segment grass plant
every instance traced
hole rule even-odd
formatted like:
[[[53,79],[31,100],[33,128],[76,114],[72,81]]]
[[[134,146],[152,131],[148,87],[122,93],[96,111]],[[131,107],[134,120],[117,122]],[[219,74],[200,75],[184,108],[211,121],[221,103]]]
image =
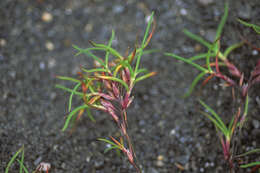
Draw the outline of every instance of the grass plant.
[[[221,35],[228,16],[228,3],[225,3],[224,13],[218,26],[214,42],[209,42],[199,36],[192,33],[185,29],[183,32],[187,36],[205,46],[208,50],[206,53],[199,54],[188,58],[182,57],[173,53],[165,53],[165,55],[184,62],[194,67],[200,71],[200,72],[194,79],[188,91],[184,96],[185,97],[189,96],[202,78],[206,76],[202,83],[202,86],[206,84],[214,77],[218,78],[225,82],[225,86],[231,87],[240,93],[242,100],[237,109],[237,113],[231,117],[231,118],[227,126],[218,114],[205,103],[200,100],[201,105],[210,113],[204,112],[200,112],[205,116],[214,124],[216,128],[217,134],[221,142],[224,158],[229,164],[230,172],[232,172],[235,170],[234,166],[234,162],[237,153],[235,153],[237,146],[234,145],[233,136],[240,133],[246,120],[248,114],[249,94],[249,89],[254,85],[260,82],[260,61],[259,59],[254,69],[252,70],[249,78],[245,80],[244,74],[232,63],[228,59],[229,54],[234,50],[240,47],[245,43],[249,43],[246,40],[239,43],[235,43],[222,52],[220,44]],[[253,167],[252,170],[259,168],[259,161],[240,165],[241,168]],[[239,22],[246,26],[251,27],[259,34],[260,28],[259,26],[245,22],[246,21],[239,20]],[[228,70],[229,74],[223,74],[220,70],[220,66]],[[196,61],[203,60],[205,65],[201,65]],[[253,150],[252,154],[260,151],[257,150]],[[244,113],[240,114],[243,109]],[[213,57],[216,60],[212,61]],[[244,156],[243,154],[238,156]]]
[[[72,122],[80,119],[84,112],[86,111],[90,119],[94,121],[94,119],[90,112],[91,109],[96,109],[108,113],[115,123],[121,134],[118,140],[113,137],[109,140],[100,137],[99,140],[112,145],[106,151],[113,149],[117,149],[122,151],[128,159],[130,163],[134,166],[137,172],[142,173],[137,161],[132,142],[128,132],[127,110],[133,100],[132,92],[135,84],[156,74],[155,72],[147,72],[145,68],[140,68],[141,58],[144,53],[144,51],[151,39],[155,28],[155,24],[153,18],[153,14],[152,12],[140,46],[135,47],[130,54],[126,53],[126,55],[121,55],[118,51],[111,47],[115,34],[113,30],[108,45],[104,44],[100,44],[90,41],[90,42],[93,47],[85,49],[80,48],[77,46],[72,46],[79,52],[75,55],[84,54],[93,59],[95,63],[94,69],[87,69],[81,66],[81,72],[78,72],[78,78],[59,76],[57,78],[75,83],[75,86],[71,89],[61,85],[57,85],[57,87],[70,93],[69,103],[68,109],[70,113],[67,117],[62,131],[65,131]],[[83,103],[72,110],[72,102],[74,95],[79,97]],[[95,55],[92,51],[100,51],[105,52],[105,56],[103,59]]]

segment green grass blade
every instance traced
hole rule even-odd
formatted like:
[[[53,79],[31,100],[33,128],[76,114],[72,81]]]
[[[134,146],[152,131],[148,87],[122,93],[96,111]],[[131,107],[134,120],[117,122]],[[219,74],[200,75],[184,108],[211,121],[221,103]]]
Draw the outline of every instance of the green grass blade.
[[[151,72],[149,73],[148,73],[144,75],[137,78],[134,82],[135,83],[139,82],[140,81],[150,77],[156,74],[155,72]]]
[[[9,171],[9,169],[12,165],[20,153],[23,151],[24,147],[22,146],[12,157],[10,161],[9,161],[5,170],[5,173],[8,173]]]
[[[173,57],[174,58],[180,60],[189,64],[193,66],[199,70],[203,72],[208,73],[208,70],[205,68],[187,59],[179,56],[172,53],[165,53],[164,55]]]
[[[70,121],[74,114],[75,114],[82,109],[84,109],[88,107],[87,105],[83,105],[81,106],[80,106],[76,108],[72,111],[71,111],[66,119],[64,126],[62,129],[62,131],[65,131],[67,128],[70,122]]]
[[[149,32],[153,19],[154,12],[153,11],[150,17],[150,19],[147,25],[144,36],[142,42],[141,46],[140,51],[137,51],[138,54],[134,73],[136,76],[136,73],[139,67],[140,61],[141,58],[143,54],[143,50],[148,36]]]
[[[114,149],[118,149],[118,146],[113,146],[106,148],[104,151],[104,153],[106,153],[111,150]]]
[[[86,109],[87,113],[87,115],[90,119],[91,121],[95,123],[96,121],[91,112],[90,108],[88,106]]]
[[[112,32],[110,39],[108,43],[108,47],[111,47],[112,43],[113,39],[114,41],[115,33],[113,29]],[[106,52],[105,61],[106,66],[108,69],[108,63],[109,55],[109,51]]]
[[[228,131],[231,131],[233,125],[236,115],[233,115],[233,116],[230,122],[228,127]]]
[[[105,65],[102,59],[99,58],[93,54],[87,49],[83,49],[78,47],[79,46],[73,45],[73,49],[74,48],[80,52],[75,55],[78,56],[78,55],[83,53],[84,54],[92,58],[98,62],[100,62],[98,63],[104,67],[105,67]]]
[[[69,77],[63,76],[56,76],[58,79],[65,80],[77,83],[80,83],[81,81],[77,79]]]
[[[224,15],[222,17],[219,25],[218,26],[216,34],[215,40],[219,39],[222,33],[224,25],[225,25],[228,15],[229,5],[228,3],[225,3],[224,11]]]
[[[114,147],[120,149],[120,147],[118,145],[111,141],[103,138],[98,138],[99,141],[102,141],[112,145]]]
[[[147,69],[143,68],[141,70],[140,68],[137,72],[137,74],[142,73],[147,73],[149,71]]]
[[[16,160],[18,161],[20,165],[20,170],[22,167],[22,169],[25,173],[29,173],[28,169],[24,166],[23,161],[22,161],[18,159]],[[21,173],[21,172],[20,171],[20,173]]]
[[[241,168],[246,168],[260,165],[260,161],[256,161],[258,162],[253,162],[248,164],[240,165]]]
[[[241,43],[237,43],[230,46],[226,49],[224,53],[224,57],[228,57],[229,54],[234,50],[240,47],[245,43],[243,42],[239,42]]]
[[[87,73],[100,72],[110,72],[106,69],[102,68],[96,68],[88,70],[89,69],[81,68],[82,70],[83,71]]]
[[[202,59],[206,58],[209,54],[207,53],[203,53],[201,54],[188,58],[189,61],[193,61]],[[215,53],[211,53],[210,56],[211,57],[215,56],[216,54]]]
[[[244,114],[242,115],[246,116],[248,113],[248,108],[249,100],[249,96],[247,94],[245,103]]]
[[[240,23],[248,27],[250,27],[254,29],[256,33],[260,34],[260,26],[254,24],[248,23],[240,19],[237,19]]]
[[[212,121],[216,128],[219,129],[226,137],[227,132],[225,128],[223,128],[219,122],[210,115],[205,112],[200,111],[202,112],[201,113],[205,116],[211,121]]]
[[[23,173],[23,169],[24,157],[24,150],[23,148],[21,158],[20,169],[19,173]]]
[[[185,35],[186,35],[192,39],[200,43],[206,47],[209,48],[211,47],[211,43],[208,42],[201,37],[197,35],[192,33],[186,29],[183,30],[183,31]]]
[[[70,112],[71,111],[72,103],[73,96],[74,94],[81,85],[81,83],[79,83],[73,88],[73,92],[71,92],[71,94],[69,98],[68,112]]]
[[[236,158],[238,157],[242,157],[252,154],[256,153],[260,153],[260,149],[254,149],[252,150],[251,150],[242,154],[237,155]]]
[[[205,72],[201,72],[193,81],[188,91],[183,97],[185,98],[189,96],[190,96],[194,89],[197,84],[202,77],[206,74],[208,73]]]
[[[122,80],[115,77],[109,76],[97,76],[98,78],[110,80],[118,82],[124,86],[127,91],[129,91],[129,88],[127,84]]]
[[[82,97],[84,94],[81,92],[73,91],[73,89],[68,88],[58,84],[56,84],[55,87],[63,90],[71,93],[75,93],[74,94]]]
[[[117,51],[109,46],[102,44],[98,44],[91,41],[91,44],[96,47],[101,48],[105,51],[108,52],[114,56],[122,60],[123,58],[123,56]]]
[[[207,109],[214,117],[217,121],[218,123],[222,128],[223,129],[224,129],[223,133],[226,134],[228,133],[228,130],[226,126],[223,122],[220,117],[215,111],[202,101],[200,99],[199,101],[203,107]]]
[[[215,44],[213,44],[208,51],[206,58],[206,64],[209,72],[213,72],[212,71],[210,64],[211,52],[212,54],[214,47],[215,49]]]
[[[151,49],[143,51],[143,55],[148,54],[160,52],[162,50],[156,49]]]

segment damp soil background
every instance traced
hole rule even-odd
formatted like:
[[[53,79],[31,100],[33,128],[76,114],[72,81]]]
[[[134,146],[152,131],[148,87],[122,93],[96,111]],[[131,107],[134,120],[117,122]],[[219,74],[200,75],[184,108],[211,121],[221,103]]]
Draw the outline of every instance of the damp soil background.
[[[56,173],[114,173],[135,172],[127,160],[113,152],[103,153],[106,145],[96,139],[102,137],[115,136],[117,131],[109,116],[98,112],[93,112],[97,123],[92,123],[87,116],[83,117],[72,134],[61,132],[67,110],[69,94],[55,88],[55,84],[62,83],[70,87],[70,83],[64,83],[55,79],[55,75],[76,76],[80,65],[88,67],[92,66],[92,61],[84,56],[74,57],[75,51],[71,45],[75,44],[83,48],[91,47],[87,40],[92,40],[98,43],[104,43],[108,41],[113,28],[117,36],[113,43],[113,47],[119,50],[123,54],[129,46],[132,50],[136,42],[137,35],[141,38],[146,25],[146,18],[154,9],[157,22],[156,31],[149,47],[175,53],[187,57],[206,50],[185,36],[181,31],[186,28],[195,33],[204,35],[211,42],[224,9],[224,1],[202,0],[145,1],[129,0],[125,1],[85,0],[0,0],[0,139],[0,172],[4,172],[4,169],[14,153],[23,145],[25,146],[25,163],[31,171],[41,162],[47,162],[51,164],[51,172]],[[214,126],[197,111],[200,107],[196,101],[198,97],[198,91],[186,100],[181,97],[187,90],[198,71],[187,65],[159,53],[143,56],[142,66],[159,73],[154,77],[137,84],[134,93],[135,99],[128,111],[129,121],[129,130],[134,142],[136,153],[145,172],[150,173],[185,172],[226,172],[219,141],[216,136]],[[230,8],[228,20],[221,41],[223,48],[240,40],[240,35],[247,38],[258,47],[260,47],[259,37],[251,30],[242,26],[236,21],[237,17],[259,24],[260,18],[260,0],[242,1],[230,1]],[[252,148],[260,147],[260,104],[259,91],[260,87],[256,86],[250,92],[250,104],[249,119],[241,139],[241,152]],[[208,86],[201,91],[200,97],[220,114],[228,119],[236,111],[232,109],[231,90],[219,86],[217,80],[212,80]],[[259,53],[255,52],[247,45],[232,54],[230,58],[247,76],[259,58]],[[42,16],[45,12],[50,13],[52,18],[43,20]],[[13,166],[11,172],[18,172],[18,166]],[[259,160],[259,156],[253,156],[252,161]],[[184,167],[184,171],[177,167],[178,163]],[[75,100],[73,104],[77,105],[81,103]]]

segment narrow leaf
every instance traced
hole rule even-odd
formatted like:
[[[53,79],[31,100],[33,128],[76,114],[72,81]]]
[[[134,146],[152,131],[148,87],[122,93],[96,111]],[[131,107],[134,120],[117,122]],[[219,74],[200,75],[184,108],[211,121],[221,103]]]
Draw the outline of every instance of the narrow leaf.
[[[217,116],[217,113],[202,101],[200,99],[199,101],[203,106],[205,108],[212,114],[217,121],[218,123],[222,128],[223,129],[225,130],[222,132],[226,132],[224,133],[228,132],[228,129],[227,128],[219,116],[218,114]]]
[[[193,66],[199,70],[207,73],[209,71],[205,68],[204,68],[201,66],[185,58],[184,58],[172,53],[165,53],[166,56],[170,56],[176,59],[180,60],[189,64]]]
[[[188,91],[184,96],[184,98],[190,96],[194,89],[197,84],[204,75],[208,73],[205,72],[201,72],[193,81]]]
[[[58,84],[56,85],[55,86],[55,87],[66,91],[71,93],[75,93],[74,94],[82,97],[84,94],[81,92],[73,91],[73,89],[68,88]]]
[[[129,89],[128,85],[122,80],[115,77],[107,76],[105,76],[101,75],[96,77],[103,79],[110,80],[118,82],[123,85],[126,89],[128,91]]]
[[[246,168],[254,166],[256,166],[260,165],[260,161],[256,162],[253,162],[248,164],[240,165],[241,168]]]
[[[87,105],[83,105],[81,106],[80,106],[76,108],[72,111],[71,111],[67,117],[63,128],[62,127],[62,131],[65,131],[67,128],[70,122],[70,121],[74,114],[75,114],[82,109],[84,109],[88,107]]]
[[[81,85],[81,83],[79,83],[73,88],[73,92],[71,92],[71,94],[69,98],[68,112],[70,112],[71,111],[72,103],[73,96],[74,94]]]
[[[226,22],[228,16],[229,4],[227,3],[225,3],[224,11],[224,15],[222,17],[219,25],[218,26],[216,36],[215,38],[216,40],[221,37],[221,36],[223,29],[224,26]]]
[[[113,39],[114,41],[115,33],[113,29],[112,32],[110,39],[108,43],[108,47],[111,47],[112,43]],[[105,61],[106,66],[108,69],[108,63],[109,55],[109,51],[106,52]]]
[[[197,41],[206,47],[209,48],[211,47],[211,43],[208,42],[201,37],[192,33],[186,29],[183,30],[183,31],[185,35],[186,35],[192,39]]]
[[[104,67],[105,67],[105,65],[102,59],[98,57],[93,54],[87,49],[82,49],[75,45],[72,46],[80,52],[76,54],[76,56],[83,53],[84,54],[92,58],[98,62],[100,62],[98,63]]]
[[[153,76],[157,74],[156,72],[151,72],[149,73],[137,78],[135,81],[135,83],[139,82],[140,81]]]
[[[71,81],[76,83],[80,83],[81,81],[77,79],[69,77],[63,76],[56,76],[58,79]]]
[[[12,165],[20,153],[23,151],[24,147],[22,146],[12,157],[10,161],[9,161],[5,170],[5,173],[8,173],[9,171],[9,169]]]

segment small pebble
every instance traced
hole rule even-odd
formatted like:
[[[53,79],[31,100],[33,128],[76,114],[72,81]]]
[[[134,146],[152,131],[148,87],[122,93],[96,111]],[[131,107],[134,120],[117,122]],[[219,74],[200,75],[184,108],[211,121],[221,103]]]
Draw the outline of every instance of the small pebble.
[[[43,69],[41,70],[45,69],[45,63],[44,62],[40,62],[39,67],[40,65],[40,69]]]
[[[55,67],[56,63],[56,60],[54,59],[50,59],[48,62],[48,68],[52,68]]]
[[[91,32],[93,29],[93,24],[89,23],[85,25],[84,30],[87,32]]]
[[[170,132],[171,137],[172,136],[176,134],[176,130],[174,129],[173,128]]]
[[[43,21],[48,23],[52,21],[53,17],[51,13],[48,12],[44,12],[42,15],[42,19]]]
[[[86,157],[86,162],[90,162],[91,157],[89,156]]]
[[[160,161],[164,160],[164,156],[163,155],[159,155],[157,158],[158,161]]]
[[[2,47],[6,46],[6,40],[2,38],[0,40],[0,46]]]
[[[181,10],[180,8],[180,13],[182,16],[186,16],[188,14],[186,9],[182,8]]]
[[[45,45],[46,49],[50,51],[54,50],[54,44],[52,42],[48,41],[47,41]]]
[[[252,53],[252,55],[255,55],[253,56],[258,55],[258,51],[257,50],[253,50]]]

